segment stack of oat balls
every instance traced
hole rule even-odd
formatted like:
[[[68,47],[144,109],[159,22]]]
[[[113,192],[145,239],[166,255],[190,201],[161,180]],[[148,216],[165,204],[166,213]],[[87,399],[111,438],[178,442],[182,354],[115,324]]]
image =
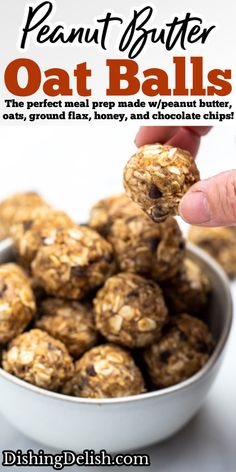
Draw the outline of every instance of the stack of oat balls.
[[[185,243],[175,217],[180,199],[190,186],[199,179],[199,173],[192,158],[187,152],[168,146],[155,145],[142,147],[129,161],[124,172],[125,194],[116,195],[99,201],[91,210],[88,224],[81,226],[72,221],[66,213],[54,210],[36,193],[19,194],[9,198],[0,204],[0,222],[1,234],[11,237],[16,251],[16,261],[0,265],[0,344],[2,352],[2,367],[8,372],[39,387],[69,395],[87,398],[112,398],[139,394],[150,390],[168,387],[187,379],[199,370],[207,361],[214,347],[214,341],[204,320],[210,291],[210,284],[200,267],[185,256]]]

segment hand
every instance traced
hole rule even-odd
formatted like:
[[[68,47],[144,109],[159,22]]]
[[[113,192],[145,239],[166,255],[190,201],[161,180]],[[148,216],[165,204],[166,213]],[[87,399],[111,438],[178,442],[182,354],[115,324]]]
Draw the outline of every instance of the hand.
[[[236,225],[236,170],[231,170],[194,184],[185,195],[180,203],[179,212],[183,219],[188,223],[196,225],[209,226],[225,226]],[[134,141],[138,147],[143,145],[157,142],[162,143],[166,143],[187,150],[195,157],[199,148],[201,137],[209,133],[210,127],[187,126],[181,127],[164,127],[149,126],[141,127]]]

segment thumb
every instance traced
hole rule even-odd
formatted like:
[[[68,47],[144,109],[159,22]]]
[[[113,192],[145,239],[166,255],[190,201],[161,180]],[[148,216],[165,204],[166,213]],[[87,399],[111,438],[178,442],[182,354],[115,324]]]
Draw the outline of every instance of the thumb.
[[[197,183],[193,185],[180,202],[179,211],[180,214],[185,221],[191,224],[206,226],[225,226],[236,225],[236,170],[224,172],[215,176]]]

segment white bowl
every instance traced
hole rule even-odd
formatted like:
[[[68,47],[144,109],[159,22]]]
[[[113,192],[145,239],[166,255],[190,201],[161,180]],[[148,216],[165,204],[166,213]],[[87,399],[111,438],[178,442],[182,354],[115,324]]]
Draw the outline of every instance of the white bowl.
[[[161,390],[124,398],[95,400],[70,397],[44,390],[27,383],[11,375],[0,369],[0,411],[18,430],[34,440],[58,450],[72,450],[76,452],[86,449],[93,449],[97,451],[105,449],[110,452],[123,452],[129,450],[136,450],[164,440],[178,431],[194,416],[201,406],[217,374],[221,364],[225,347],[230,330],[232,317],[232,303],[228,280],[218,264],[201,250],[189,244],[188,249],[189,256],[200,264],[211,281],[213,292],[210,300],[208,318],[210,328],[217,342],[216,347],[207,364],[196,374],[187,380],[177,385]],[[10,241],[5,241],[0,244],[0,264],[12,260],[13,256]]]

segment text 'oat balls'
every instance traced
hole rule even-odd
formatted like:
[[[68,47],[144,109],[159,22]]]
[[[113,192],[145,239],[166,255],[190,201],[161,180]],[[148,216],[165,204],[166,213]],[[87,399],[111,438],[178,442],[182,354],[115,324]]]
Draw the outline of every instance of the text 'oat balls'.
[[[198,227],[192,226],[189,231],[188,238],[191,242],[197,245],[207,252],[211,256],[220,264],[225,271],[229,278],[234,278],[236,275],[236,227],[219,227],[215,228],[209,227]]]
[[[71,380],[66,383],[63,389],[64,394],[87,398],[111,398],[135,395],[145,392],[145,387],[143,378],[141,372],[130,355],[124,350],[117,346],[110,344],[105,344],[96,347],[84,354],[75,364],[75,372]]]
[[[72,356],[77,358],[90,348],[96,344],[98,339],[98,333],[95,327],[94,315],[91,308],[76,301],[65,300],[54,298],[49,298],[42,301],[39,308],[40,316],[35,325],[36,327],[49,333],[50,335],[63,342]]]
[[[185,243],[177,222],[174,218],[170,217],[161,223],[155,223],[146,215],[141,211],[131,216],[116,219],[112,225],[108,239],[111,243],[113,247],[118,265],[120,270],[124,272],[130,272],[145,275],[158,281],[168,279],[172,277],[180,270],[185,252]]]
[[[129,197],[136,203],[156,222],[162,221],[169,216],[173,216],[178,214],[179,203],[183,196],[192,185],[199,180],[200,176],[194,160],[190,153],[181,149],[166,145],[154,144],[140,147],[136,153],[128,162],[124,170],[124,187]]]
[[[107,340],[132,348],[137,348],[146,346],[160,337],[161,329],[167,317],[167,311],[160,287],[152,281],[148,280],[136,275],[124,273],[109,278],[102,289],[101,287],[94,300],[94,304],[96,317],[96,324],[97,328]]]
[[[45,389],[54,391],[58,391],[72,375],[74,369],[72,359],[63,343],[55,339],[39,329],[34,329],[16,337],[10,344],[7,350],[3,352],[3,368],[8,372],[32,384]]]
[[[0,265],[0,345],[8,342],[25,329],[33,317],[35,310],[35,302],[34,295],[31,289],[29,281],[22,269],[18,265],[11,263]]]
[[[151,345],[144,353],[144,358],[151,381],[157,388],[165,388],[183,381],[191,376],[199,370],[207,361],[214,347],[214,343],[212,337],[206,324],[200,320],[186,314],[179,315],[181,316],[171,318],[169,324],[167,324],[163,331],[163,335],[160,341]]]
[[[88,228],[75,225],[68,228],[63,229],[58,236],[56,242],[40,248],[32,264],[32,269],[37,285],[41,287],[49,294],[56,296],[72,299],[80,299],[87,295],[90,291],[102,285],[109,276],[114,272],[115,268],[113,251],[111,245],[96,232]]]

